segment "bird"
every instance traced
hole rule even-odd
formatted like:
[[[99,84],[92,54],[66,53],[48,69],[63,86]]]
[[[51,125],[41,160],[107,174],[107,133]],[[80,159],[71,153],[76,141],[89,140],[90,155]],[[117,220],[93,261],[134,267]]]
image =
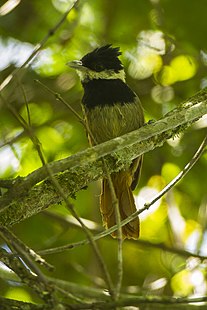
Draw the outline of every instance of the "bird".
[[[76,69],[81,81],[84,92],[82,99],[82,107],[85,119],[90,130],[91,136],[89,140],[92,145],[99,144],[137,129],[144,125],[144,115],[141,103],[136,93],[126,84],[125,77],[124,67],[119,57],[122,54],[119,47],[113,47],[111,43],[96,48],[84,56],[79,60],[74,60],[67,63],[71,68]],[[132,192],[136,187],[140,177],[143,159],[143,154],[132,161],[130,165],[121,170],[110,175],[118,203],[121,221],[125,219],[137,210]],[[108,179],[105,176],[102,181],[102,191],[100,197],[100,208],[104,227],[107,229],[117,224],[115,207],[112,197],[110,184]],[[122,239],[138,239],[140,234],[140,223],[138,215],[137,217],[122,227]],[[115,230],[111,235],[116,238],[118,233]]]

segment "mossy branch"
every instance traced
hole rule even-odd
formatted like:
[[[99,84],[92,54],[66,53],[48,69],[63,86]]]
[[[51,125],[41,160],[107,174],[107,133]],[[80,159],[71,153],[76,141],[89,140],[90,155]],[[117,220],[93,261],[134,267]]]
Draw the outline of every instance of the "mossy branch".
[[[48,164],[51,171],[61,186],[64,193],[67,197],[71,196],[91,182],[98,179],[104,175],[101,158],[105,158],[109,173],[117,171],[130,163],[135,158],[140,155],[163,145],[166,140],[173,137],[177,134],[184,131],[193,123],[207,113],[207,89],[204,89],[183,103],[177,108],[168,113],[160,120],[146,125],[135,131],[85,150],[67,158]],[[23,220],[45,209],[53,204],[61,202],[63,199],[57,191],[49,179],[46,167],[41,167],[30,174],[26,177],[22,178],[19,177],[15,179],[6,182],[8,189],[0,199],[0,225],[10,226]],[[4,187],[5,180],[0,181],[0,186]]]

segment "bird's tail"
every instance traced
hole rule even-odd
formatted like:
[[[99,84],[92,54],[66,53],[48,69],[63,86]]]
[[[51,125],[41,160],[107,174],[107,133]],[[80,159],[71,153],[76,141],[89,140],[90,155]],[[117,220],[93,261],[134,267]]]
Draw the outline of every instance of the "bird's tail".
[[[133,195],[131,188],[132,178],[129,172],[125,171],[121,171],[111,175],[111,177],[116,195],[119,205],[119,209],[121,220],[123,220],[133,213],[137,211]],[[103,179],[102,188],[101,201],[100,205],[104,226],[107,228],[113,227],[116,223],[115,205],[113,203],[111,194],[111,190],[107,179]],[[137,217],[122,227],[122,234],[124,240],[126,238],[131,239],[138,239],[139,237],[140,224],[139,223],[139,218]],[[117,231],[112,233],[112,237],[117,237]]]

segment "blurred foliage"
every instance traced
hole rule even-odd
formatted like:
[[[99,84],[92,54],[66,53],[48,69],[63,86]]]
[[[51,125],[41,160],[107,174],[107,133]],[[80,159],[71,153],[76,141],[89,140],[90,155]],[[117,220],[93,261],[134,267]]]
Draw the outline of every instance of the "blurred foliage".
[[[145,110],[146,120],[158,118],[207,85],[206,1],[180,0],[87,0],[79,2],[79,6],[72,10],[64,23],[49,40],[30,65],[25,69],[20,71],[1,93],[0,112],[0,178],[12,178],[20,175],[24,176],[41,166],[41,162],[33,144],[21,125],[8,108],[9,103],[26,121],[31,123],[34,133],[39,139],[48,162],[63,158],[86,148],[88,144],[84,130],[73,114],[50,93],[33,80],[38,79],[56,92],[60,93],[75,110],[81,114],[80,104],[82,91],[77,74],[65,65],[67,61],[79,58],[96,46],[111,43],[115,46],[120,46],[122,51],[122,60],[125,66],[128,84],[139,95]],[[178,247],[207,256],[207,223],[206,219],[207,201],[207,158],[206,153],[185,178],[173,190],[141,216],[141,239],[157,244],[162,243],[171,247]],[[148,247],[133,241],[125,241],[123,250],[124,268],[123,291],[131,293],[188,296],[205,295],[207,290],[206,275],[206,262],[198,259],[182,257],[154,247]],[[57,22],[73,0],[46,0],[20,1],[15,8],[6,14],[1,13],[0,36],[0,84],[16,68],[20,67],[35,47]],[[189,161],[201,142],[206,132],[207,122],[206,118],[199,121],[186,132],[167,142],[163,147],[145,155],[143,170],[139,188],[135,191],[136,199],[140,206],[151,198],[182,170],[185,164]],[[13,231],[27,244],[36,250],[71,243],[85,238],[83,231],[42,213],[35,216],[13,227]],[[100,271],[90,246],[84,246],[59,254],[48,256],[47,260],[57,268],[52,276],[86,285],[102,285]],[[73,203],[79,215],[102,225],[98,203],[100,187],[98,182],[78,193]],[[109,237],[98,242],[105,260],[114,280],[116,279],[117,251],[116,241]],[[39,300],[32,293],[15,283],[0,279],[0,290],[2,296],[24,300]],[[52,211],[66,217],[68,213],[63,204],[51,207]]]

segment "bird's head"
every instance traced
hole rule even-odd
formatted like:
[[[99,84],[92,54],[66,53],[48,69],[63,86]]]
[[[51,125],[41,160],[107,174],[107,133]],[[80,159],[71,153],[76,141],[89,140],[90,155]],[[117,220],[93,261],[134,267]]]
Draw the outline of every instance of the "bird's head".
[[[75,60],[67,63],[67,65],[71,67],[76,69],[83,83],[95,79],[118,79],[125,80],[125,75],[123,66],[119,58],[121,54],[119,47],[114,48],[110,45],[107,45],[100,47],[87,54],[80,60]]]

